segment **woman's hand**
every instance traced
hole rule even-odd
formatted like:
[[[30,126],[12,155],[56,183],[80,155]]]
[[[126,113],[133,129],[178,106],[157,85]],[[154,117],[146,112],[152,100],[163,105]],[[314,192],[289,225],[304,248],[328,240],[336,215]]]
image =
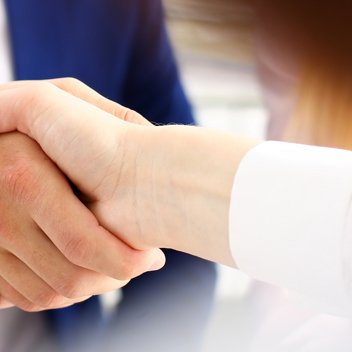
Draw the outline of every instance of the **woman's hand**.
[[[70,179],[84,196],[88,206],[104,227],[134,248],[142,250],[158,247],[167,247],[186,252],[229,265],[236,266],[230,254],[228,234],[228,213],[232,184],[238,165],[247,151],[257,145],[260,141],[223,132],[184,126],[153,127],[149,125],[140,115],[105,99],[90,90],[89,94],[73,92],[80,98],[75,97],[50,83],[40,82],[0,93],[0,104],[3,116],[0,122],[0,132],[18,130],[34,138],[46,153]],[[118,251],[110,251],[105,257],[110,258],[118,255]],[[143,126],[127,123],[126,120],[143,124]],[[83,238],[80,244],[85,247],[87,239]],[[105,263],[100,263],[100,270],[106,268]],[[102,110],[113,112],[115,116]]]

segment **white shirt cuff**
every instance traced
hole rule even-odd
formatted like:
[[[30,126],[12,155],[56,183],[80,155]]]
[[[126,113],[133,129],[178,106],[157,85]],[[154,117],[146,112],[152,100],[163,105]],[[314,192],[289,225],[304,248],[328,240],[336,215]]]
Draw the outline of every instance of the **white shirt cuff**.
[[[348,151],[279,142],[264,142],[249,151],[242,161],[236,174],[231,198],[229,231],[232,254],[240,270],[256,279],[287,288],[298,297],[307,297],[306,301],[301,299],[299,305],[324,313],[342,315],[352,317],[351,285],[352,247],[352,214],[351,209],[352,187],[352,152]],[[316,304],[306,303],[313,300]]]

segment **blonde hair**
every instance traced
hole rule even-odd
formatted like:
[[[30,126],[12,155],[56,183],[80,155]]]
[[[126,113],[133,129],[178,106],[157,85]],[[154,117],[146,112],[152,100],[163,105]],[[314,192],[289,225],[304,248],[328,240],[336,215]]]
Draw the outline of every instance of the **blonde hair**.
[[[286,8],[289,13],[283,11],[297,28],[296,29],[298,36],[302,42],[303,62],[296,91],[296,107],[284,135],[285,140],[315,145],[332,147],[344,149],[352,149],[352,48],[351,44],[352,34],[352,3],[343,0],[325,1],[310,0],[303,3],[297,0],[293,8]]]
[[[255,0],[257,5],[266,7],[278,18],[288,24],[300,45],[299,49],[301,54],[298,59],[302,61],[301,70],[295,90],[296,105],[283,137],[283,140],[348,149],[352,149],[352,0]],[[246,53],[244,57],[252,55],[250,48],[254,46],[253,39],[253,29],[255,25],[255,7],[252,0],[164,0],[170,16],[202,25],[208,32],[216,31],[219,45],[215,47],[213,42],[203,43],[197,37],[198,45],[190,39],[198,36],[189,33],[191,27],[184,33],[184,37],[189,40],[189,47],[199,46],[205,52],[221,52],[220,47],[228,47],[225,51],[226,57],[236,56],[229,48],[240,46],[240,51]],[[237,52],[237,59],[242,57]]]
[[[351,67],[340,66],[338,61],[335,62],[336,66],[332,66],[324,62],[320,62],[318,57],[311,57],[305,64],[301,74],[297,89],[297,103],[293,114],[291,117],[284,135],[283,139],[287,141],[345,149],[352,149],[352,82]]]

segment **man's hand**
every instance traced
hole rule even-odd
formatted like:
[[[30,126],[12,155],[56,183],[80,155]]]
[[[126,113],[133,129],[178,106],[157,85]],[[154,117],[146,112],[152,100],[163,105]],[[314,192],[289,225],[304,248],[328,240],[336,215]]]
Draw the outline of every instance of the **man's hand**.
[[[83,195],[88,207],[105,228],[132,247],[141,250],[153,248],[172,248],[235,267],[229,248],[228,227],[228,214],[231,190],[237,167],[245,154],[261,141],[224,132],[184,126],[153,127],[137,113],[105,99],[80,83],[74,88],[68,88],[60,81],[33,83],[22,87],[0,92],[0,104],[2,115],[0,122],[0,132],[19,130],[36,140],[45,152],[78,188]],[[96,259],[88,268],[102,272],[107,269],[106,263]],[[120,253],[115,249],[106,252],[106,258],[112,258]],[[60,238],[51,238],[58,248],[64,248]],[[81,238],[84,245],[86,238]]]
[[[65,177],[34,140],[18,132],[0,134],[0,308],[15,305],[24,310],[33,311],[63,307],[83,300],[92,295],[107,292],[125,285],[129,279],[146,271],[158,260],[157,266],[163,265],[163,255],[158,251],[134,251],[103,228],[87,208],[78,200]]]
[[[0,91],[4,91],[28,86],[29,85],[44,83],[50,83],[73,96],[93,105],[106,112],[120,119],[134,124],[148,126],[152,126],[152,124],[140,114],[116,103],[104,97],[80,81],[74,78],[68,77],[66,78],[60,78],[42,81],[14,81],[3,84],[0,85]]]

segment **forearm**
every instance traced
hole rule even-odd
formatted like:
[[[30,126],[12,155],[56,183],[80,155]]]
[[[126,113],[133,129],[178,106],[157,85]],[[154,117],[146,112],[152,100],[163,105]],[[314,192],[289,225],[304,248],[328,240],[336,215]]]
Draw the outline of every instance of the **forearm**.
[[[228,234],[228,216],[231,190],[236,170],[246,152],[261,141],[224,132],[188,126],[173,126],[157,127],[151,126],[139,115],[104,99],[88,89],[78,85],[83,94],[84,102],[46,83],[39,84],[0,93],[4,116],[0,128],[2,132],[17,129],[35,138],[46,153],[90,201],[88,205],[103,227],[134,248],[142,250],[161,247],[168,247],[222,263],[234,266],[234,262],[230,254]],[[140,126],[117,119],[105,111],[112,111],[122,119],[144,125]],[[100,109],[87,103],[97,104]]]
[[[228,221],[231,190],[238,165],[248,150],[257,145],[261,141],[225,132],[196,127],[182,126],[167,126],[150,129],[144,140],[145,149],[140,153],[138,165],[142,171],[136,171],[140,175],[139,188],[146,198],[138,201],[139,207],[137,214],[145,237],[154,241],[149,245],[171,248],[193,254],[201,257],[228,265],[235,266],[229,248]],[[153,153],[151,157],[145,153]]]

